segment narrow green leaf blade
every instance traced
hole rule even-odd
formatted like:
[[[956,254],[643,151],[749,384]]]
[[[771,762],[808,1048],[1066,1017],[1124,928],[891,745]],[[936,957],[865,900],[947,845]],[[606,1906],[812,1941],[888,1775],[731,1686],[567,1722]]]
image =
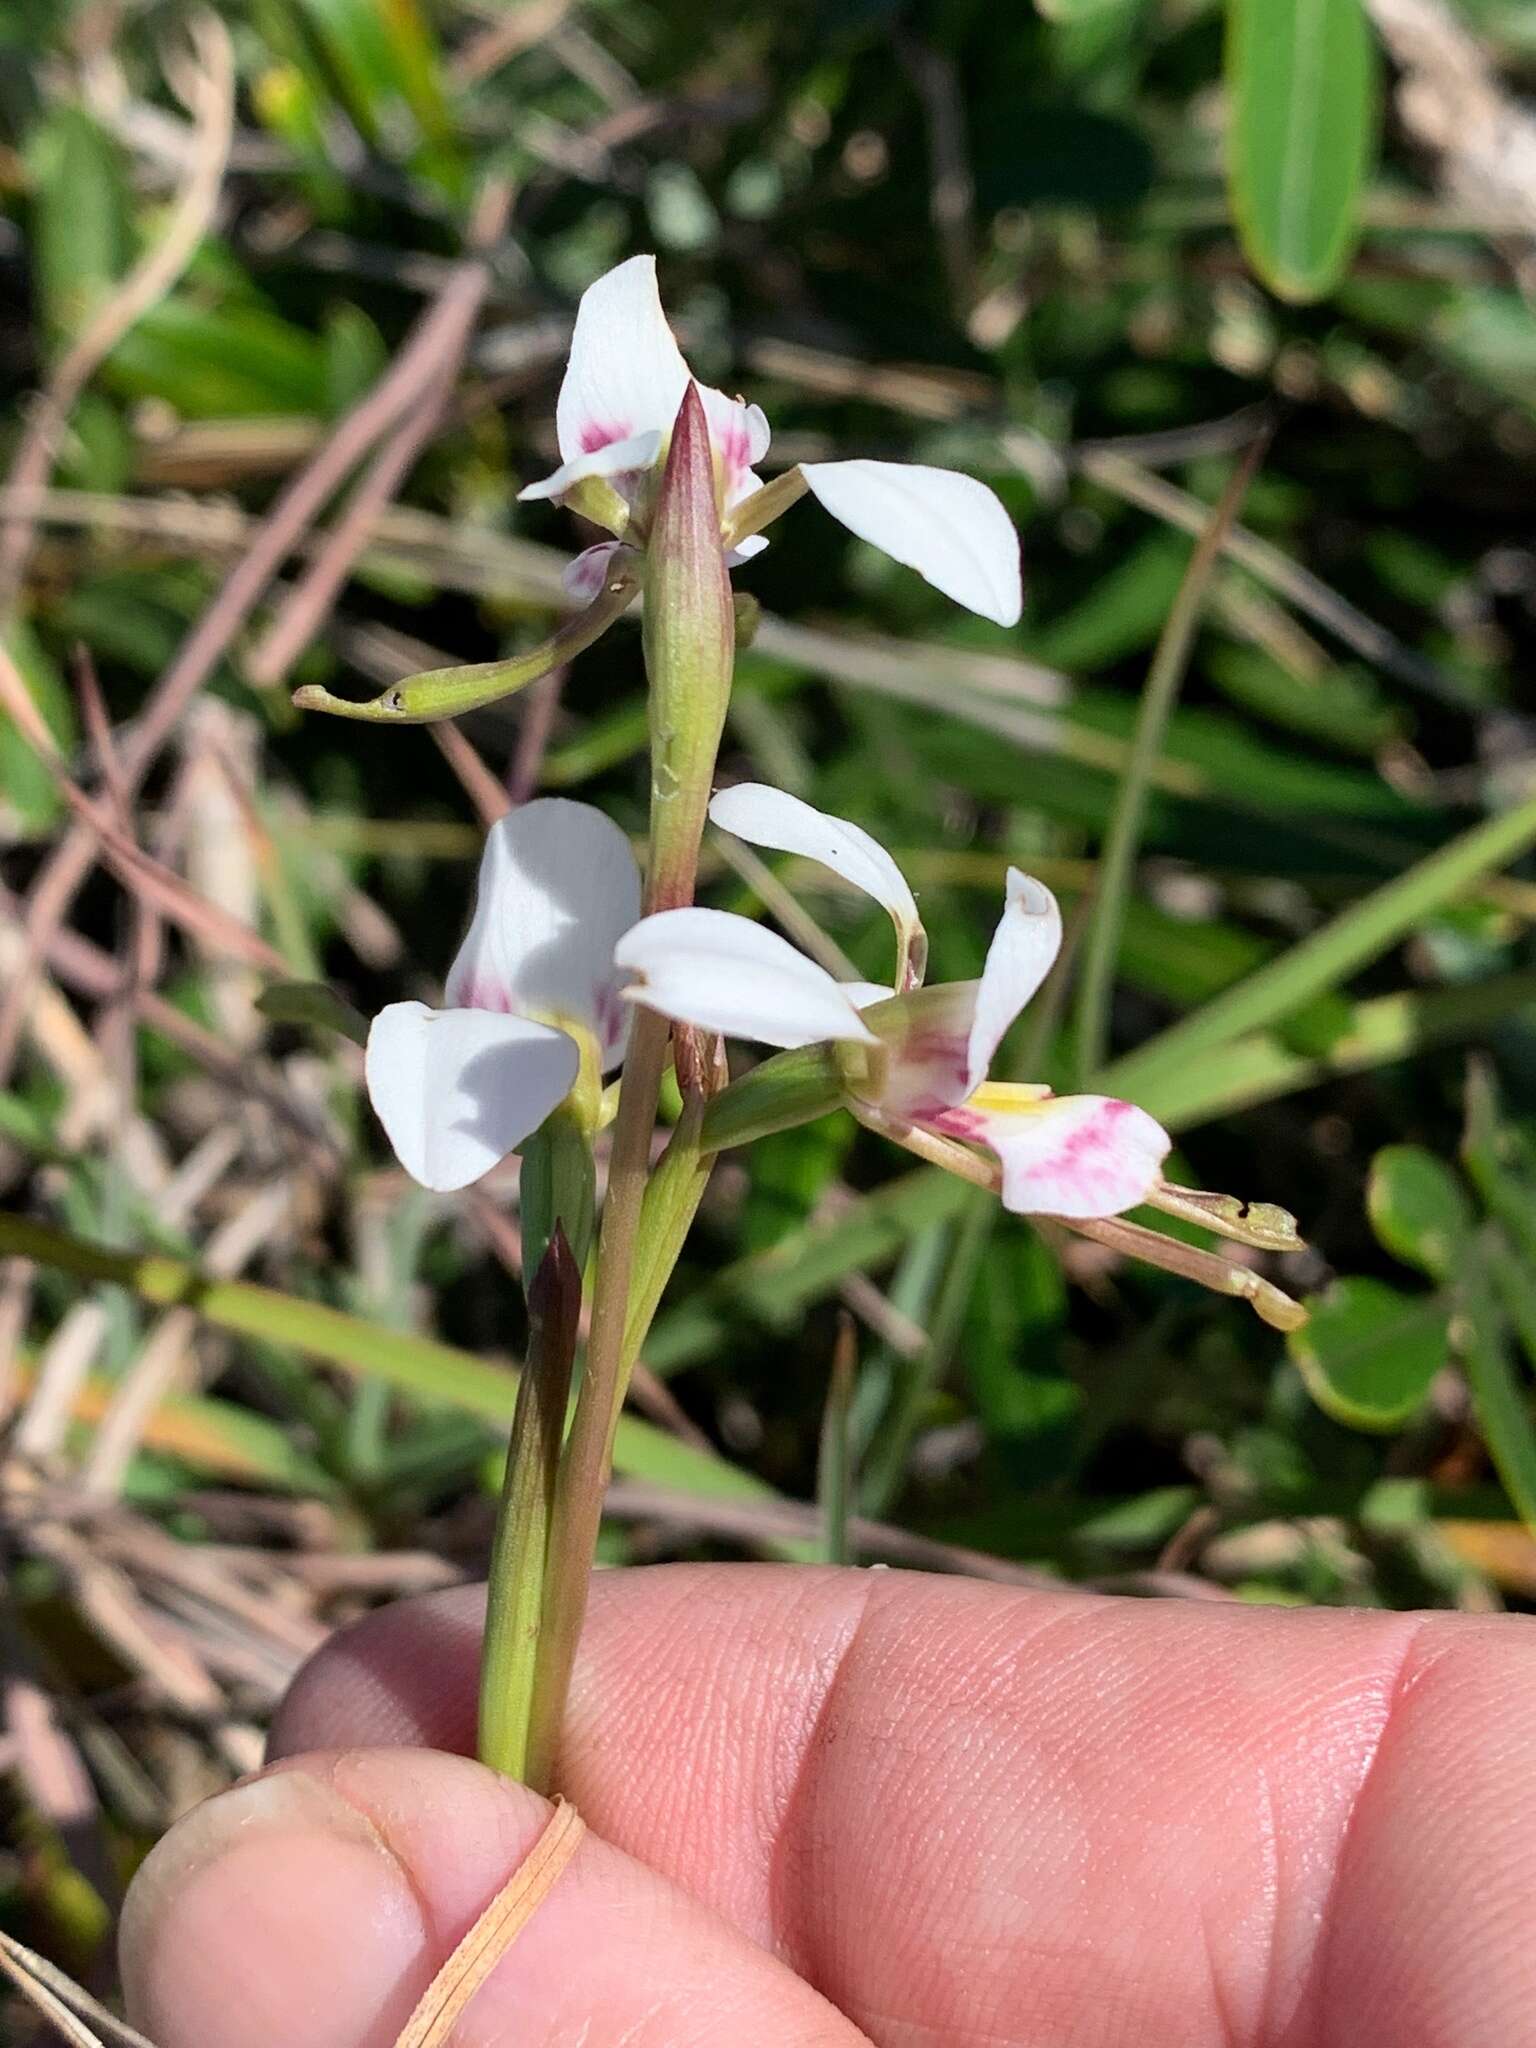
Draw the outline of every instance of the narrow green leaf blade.
[[[1324,296],[1342,277],[1358,236],[1360,201],[1374,151],[1378,87],[1376,53],[1362,0],[1228,0],[1226,74],[1229,102],[1228,174],[1231,204],[1247,258],[1267,286],[1286,299],[1306,302]]]

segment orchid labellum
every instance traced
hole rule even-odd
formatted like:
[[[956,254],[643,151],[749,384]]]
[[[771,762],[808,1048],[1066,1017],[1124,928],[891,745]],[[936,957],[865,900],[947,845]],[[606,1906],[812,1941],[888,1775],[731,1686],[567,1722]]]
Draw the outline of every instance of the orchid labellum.
[[[595,807],[562,799],[542,799],[493,824],[484,847],[473,919],[447,976],[444,1008],[412,1001],[389,1005],[374,1019],[366,1045],[368,1092],[399,1160],[414,1179],[437,1192],[460,1189],[484,1175],[574,1095],[589,1122],[595,1122],[602,1078],[622,1060],[629,1022],[614,964],[615,945],[640,914],[640,877],[622,830]]]
[[[1085,1220],[1114,1216],[1147,1200],[1157,1188],[1170,1139],[1154,1119],[1130,1103],[1098,1095],[1055,1097],[1042,1085],[989,1082],[988,1068],[1005,1033],[1043,983],[1061,946],[1061,915],[1049,889],[1015,869],[1009,872],[1005,904],[979,980],[922,987],[926,942],[910,890],[892,858],[863,830],[764,785],[744,785],[715,796],[712,820],[753,844],[812,857],[884,905],[897,931],[899,991],[873,984],[844,984],[770,930],[733,914],[695,907],[647,917],[620,942],[615,959],[627,977],[626,996],[679,1022],[784,1048],[836,1044],[843,1089],[851,1107],[887,1127],[911,1127],[986,1148],[1000,1162],[1002,1200],[1011,1210]]]
[[[770,428],[761,408],[700,385],[714,459],[722,538],[733,562],[745,560],[768,545],[759,530],[807,490],[856,535],[910,567],[955,601],[1003,626],[1015,624],[1022,608],[1019,545],[1012,523],[995,494],[973,477],[937,468],[860,459],[800,465],[764,488],[754,470],[769,450]],[[522,499],[552,499],[569,506],[615,536],[580,555],[568,571],[568,588],[585,602],[601,592],[619,547],[645,547],[666,445],[692,377],[662,310],[653,256],[636,256],[590,285],[580,302],[556,419],[560,467],[521,492]]]

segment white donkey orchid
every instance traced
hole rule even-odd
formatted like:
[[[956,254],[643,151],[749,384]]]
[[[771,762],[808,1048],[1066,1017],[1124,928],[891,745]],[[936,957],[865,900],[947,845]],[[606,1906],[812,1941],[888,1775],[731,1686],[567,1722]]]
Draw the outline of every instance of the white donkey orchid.
[[[862,459],[801,465],[764,489],[753,469],[769,449],[769,424],[760,408],[700,385],[714,455],[724,543],[734,563],[768,545],[758,530],[807,489],[853,533],[912,568],[953,600],[1004,626],[1015,624],[1021,612],[1020,543],[1005,510],[991,490],[972,477],[948,470]],[[522,499],[553,499],[569,505],[616,536],[577,557],[566,577],[572,595],[586,602],[597,596],[618,546],[644,547],[667,443],[691,376],[661,307],[653,256],[634,256],[590,285],[580,301],[556,421],[561,466],[520,493]]]
[[[717,794],[710,809],[714,822],[752,843],[813,858],[884,905],[897,929],[904,994],[870,984],[842,984],[770,930],[730,913],[694,907],[648,916],[621,940],[614,958],[628,978],[625,997],[699,1028],[788,1048],[835,1041],[857,1049],[843,1055],[846,1091],[854,1108],[891,1127],[911,1126],[990,1149],[1001,1163],[1002,1200],[1013,1211],[1087,1220],[1115,1216],[1145,1201],[1158,1187],[1170,1138],[1150,1116],[1132,1104],[1101,1096],[1054,1097],[1044,1086],[988,1082],[987,1071],[1002,1037],[1044,981],[1061,945],[1061,916],[1050,890],[1017,870],[1009,870],[1006,901],[979,981],[919,987],[925,940],[910,890],[892,858],[861,829],[764,785],[745,785]]]
[[[442,1010],[413,1001],[389,1005],[374,1020],[367,1040],[366,1079],[371,1099],[402,1166],[422,1185],[442,1193],[476,1181],[533,1132],[574,1092],[593,1111],[604,1075],[622,1060],[630,1020],[613,962],[616,943],[640,915],[640,876],[627,839],[618,827],[596,808],[561,798],[531,802],[491,826],[482,858],[473,920],[449,971]]]

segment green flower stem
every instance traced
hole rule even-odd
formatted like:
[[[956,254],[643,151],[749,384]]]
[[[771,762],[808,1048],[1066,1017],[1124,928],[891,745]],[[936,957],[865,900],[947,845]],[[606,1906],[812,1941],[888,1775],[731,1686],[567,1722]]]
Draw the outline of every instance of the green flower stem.
[[[549,1539],[538,1655],[526,1748],[526,1780],[539,1789],[551,1787],[574,1659],[585,1613],[588,1585],[626,1386],[621,1366],[630,1289],[658,1098],[668,1050],[668,1023],[643,1009],[636,1014],[627,1055],[601,1225],[592,1321],[585,1369],[559,1483]]]
[[[498,1521],[491,1554],[479,1698],[479,1760],[510,1778],[523,1779],[528,1770],[528,1743],[548,1545],[580,1315],[582,1275],[558,1220],[530,1287],[528,1352],[515,1410]]]
[[[690,903],[734,664],[735,622],[722,545],[712,450],[701,398],[690,383],[674,427],[647,548],[643,643],[649,688],[652,775],[647,907],[654,911]],[[586,1365],[558,1487],[550,1541],[527,1752],[529,1782],[551,1785],[613,1453],[634,1353],[627,1350],[636,1285],[655,1299],[671,1268],[668,1258],[652,1256],[637,1277],[637,1258],[660,1088],[668,1055],[669,1026],[643,1008],[636,1013],[626,1058],[602,1219]],[[673,1232],[664,1248],[674,1262],[682,1237]]]
[[[640,1355],[663,1294],[682,1249],[712,1171],[714,1159],[700,1144],[700,1127],[704,1104],[699,1096],[686,1099],[683,1114],[663,1156],[648,1180],[643,1198],[620,1368],[626,1383]]]

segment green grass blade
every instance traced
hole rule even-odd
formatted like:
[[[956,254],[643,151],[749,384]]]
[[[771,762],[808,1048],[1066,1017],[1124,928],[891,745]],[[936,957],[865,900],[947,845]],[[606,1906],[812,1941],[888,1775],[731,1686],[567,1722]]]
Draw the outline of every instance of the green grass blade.
[[[848,1524],[853,1483],[851,1414],[858,1370],[858,1341],[852,1317],[845,1310],[840,1317],[821,1425],[818,1454],[817,1497],[822,1523],[821,1557],[824,1562],[840,1566],[850,1562]]]
[[[1090,921],[1084,940],[1075,1011],[1076,1063],[1082,1082],[1102,1064],[1108,1039],[1108,1018],[1127,899],[1143,828],[1153,771],[1161,755],[1168,722],[1186,670],[1202,610],[1227,539],[1270,436],[1258,436],[1233,473],[1195,547],[1158,640],[1140,703],[1129,758],[1117,793],[1104,844]]]
[[[509,1429],[516,1402],[518,1374],[434,1339],[410,1334],[254,1283],[208,1279],[193,1264],[165,1256],[121,1253],[12,1214],[0,1212],[0,1254],[16,1254],[84,1279],[117,1284],[155,1306],[189,1305],[213,1325],[235,1334],[293,1348],[352,1375],[378,1378],[402,1393],[469,1413],[498,1429]],[[682,1442],[638,1418],[622,1417],[615,1448],[616,1467],[630,1474],[712,1498],[772,1498],[772,1489],[718,1457]]]
[[[1536,1008],[1536,972],[1529,971],[1441,989],[1405,991],[1356,1003],[1347,1026],[1326,1050],[1316,1055],[1299,1054],[1268,1033],[1253,1033],[1212,1049],[1189,1063],[1156,1068],[1138,1088],[1137,1100],[1170,1129],[1185,1130],[1220,1116],[1305,1090],[1339,1075],[1368,1071],[1440,1045],[1477,1040],[1501,1022]]]
[[[1099,1075],[1100,1085],[1141,1102],[1184,1069],[1244,1034],[1271,1026],[1313,998],[1341,986],[1353,972],[1386,951],[1419,924],[1488,873],[1508,865],[1536,843],[1536,798],[1528,800],[1475,826],[1354,905],[1312,935]]]
[[[1536,1533],[1536,1431],[1533,1427],[1528,1388],[1521,1382],[1510,1349],[1505,1321],[1489,1281],[1489,1266],[1494,1266],[1508,1286],[1512,1261],[1506,1251],[1489,1242],[1479,1255],[1468,1259],[1457,1290],[1459,1312],[1451,1328],[1471,1390],[1479,1426],[1491,1457],[1511,1501],[1527,1528]],[[1524,1274],[1512,1298],[1529,1302]]]

